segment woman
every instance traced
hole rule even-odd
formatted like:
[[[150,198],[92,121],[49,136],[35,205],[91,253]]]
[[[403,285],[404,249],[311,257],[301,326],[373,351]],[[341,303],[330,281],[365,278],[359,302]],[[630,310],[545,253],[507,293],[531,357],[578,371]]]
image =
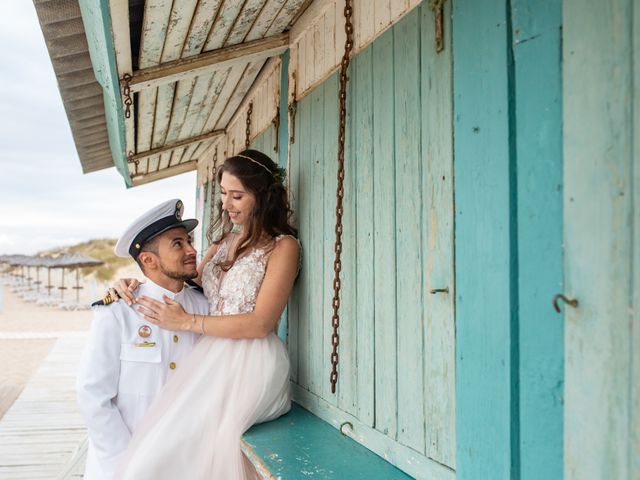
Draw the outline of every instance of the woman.
[[[188,315],[178,303],[166,298],[164,303],[145,297],[134,299],[146,319],[162,328],[194,331],[203,334],[187,361],[166,385],[135,432],[117,477],[124,479],[212,479],[227,480],[253,478],[255,471],[240,450],[241,435],[253,424],[276,418],[289,410],[289,361],[285,347],[275,332],[298,271],[300,250],[296,231],[289,223],[290,211],[281,171],[269,157],[255,150],[246,150],[224,162],[217,174],[221,194],[217,224],[222,234],[206,253],[199,269],[199,279],[209,302],[210,316]],[[119,286],[121,297],[128,294]]]

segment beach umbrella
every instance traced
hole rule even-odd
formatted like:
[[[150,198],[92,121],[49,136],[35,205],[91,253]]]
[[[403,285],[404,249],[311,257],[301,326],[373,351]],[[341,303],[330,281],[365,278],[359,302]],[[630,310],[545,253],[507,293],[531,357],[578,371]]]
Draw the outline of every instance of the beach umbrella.
[[[73,254],[64,254],[52,259],[52,263],[49,268],[62,268],[61,286],[57,288],[61,289],[61,300],[63,300],[63,295],[66,288],[64,285],[65,273],[65,269],[75,270],[76,274],[76,284],[74,288],[76,291],[76,302],[79,302],[79,291],[83,288],[80,284],[79,277],[79,269],[82,268],[101,265],[105,262],[80,253]]]

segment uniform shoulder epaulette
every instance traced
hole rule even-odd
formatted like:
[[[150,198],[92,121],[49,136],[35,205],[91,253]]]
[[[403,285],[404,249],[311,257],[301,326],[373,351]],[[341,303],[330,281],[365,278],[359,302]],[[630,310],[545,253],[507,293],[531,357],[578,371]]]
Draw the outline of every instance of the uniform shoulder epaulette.
[[[109,293],[108,295],[107,295],[103,298],[99,300],[92,303],[90,307],[100,306],[104,306],[109,305],[113,303],[119,299],[120,298],[116,295],[114,299]]]

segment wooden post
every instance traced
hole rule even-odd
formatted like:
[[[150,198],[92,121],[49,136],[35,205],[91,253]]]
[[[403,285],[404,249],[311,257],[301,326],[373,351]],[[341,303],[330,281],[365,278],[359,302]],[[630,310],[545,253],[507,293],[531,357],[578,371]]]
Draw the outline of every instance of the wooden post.
[[[503,480],[518,478],[518,409],[517,370],[518,341],[516,236],[516,198],[514,188],[515,173],[512,156],[510,106],[513,90],[510,66],[510,20],[506,0],[489,3],[470,0],[457,0],[453,5],[454,130],[456,302],[456,436],[457,443],[456,480],[484,479]]]
[[[64,285],[65,268],[63,267],[61,270],[61,285],[59,288],[59,289],[61,293],[61,297],[60,299],[61,303],[63,302],[64,298],[64,291],[66,287]]]

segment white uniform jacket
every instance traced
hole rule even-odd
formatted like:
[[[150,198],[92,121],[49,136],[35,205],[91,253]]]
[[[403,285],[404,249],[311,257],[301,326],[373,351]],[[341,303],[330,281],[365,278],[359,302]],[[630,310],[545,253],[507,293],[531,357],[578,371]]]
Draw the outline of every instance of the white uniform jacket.
[[[164,330],[144,320],[143,315],[136,310],[137,305],[129,306],[121,300],[108,306],[95,307],[93,320],[89,338],[79,370],[77,382],[78,402],[88,428],[89,440],[85,480],[112,480],[121,456],[126,449],[133,431],[156,395],[174,370],[179,369],[199,336],[193,333]],[[143,295],[160,300],[164,294],[180,303],[188,313],[208,314],[208,304],[206,298],[196,290],[186,287],[180,292],[175,294],[148,280],[138,288],[136,295]]]

